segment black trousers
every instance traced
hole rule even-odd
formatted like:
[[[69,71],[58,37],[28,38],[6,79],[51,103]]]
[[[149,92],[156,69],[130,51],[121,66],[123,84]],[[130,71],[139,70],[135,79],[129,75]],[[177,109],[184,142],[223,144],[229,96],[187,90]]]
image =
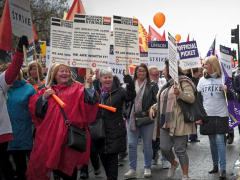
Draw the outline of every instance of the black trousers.
[[[153,139],[152,142],[153,155],[152,159],[155,159],[157,155],[159,150],[160,150],[160,138],[156,138],[155,142]]]
[[[29,159],[30,155],[30,150],[15,150],[13,151],[9,151],[9,154],[12,155],[14,163],[15,163],[16,167],[16,175],[18,180],[26,180],[26,176],[25,175],[27,168],[27,159]]]
[[[58,170],[54,170],[53,172],[55,176],[56,175],[60,177],[64,180],[77,180],[77,171],[78,173],[77,169],[74,169],[72,176],[69,176],[62,172]]]
[[[0,143],[0,179],[11,180],[15,179],[14,178],[15,171],[13,169],[12,165],[9,160],[9,158],[10,156],[8,152],[7,153],[8,142],[4,142],[6,143]]]
[[[118,178],[118,153],[108,154],[101,153],[100,156],[101,161],[104,167],[105,172],[107,177],[107,180],[117,180]]]

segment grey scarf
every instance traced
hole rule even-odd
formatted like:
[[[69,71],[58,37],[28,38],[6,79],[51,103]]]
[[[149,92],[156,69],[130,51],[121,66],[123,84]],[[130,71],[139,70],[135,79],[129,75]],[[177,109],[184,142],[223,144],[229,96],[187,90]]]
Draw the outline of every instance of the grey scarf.
[[[138,92],[137,93],[137,94],[135,98],[133,106],[131,110],[130,119],[130,130],[132,131],[136,131],[135,118],[135,112],[141,112],[142,110],[142,102],[143,96],[145,89],[147,81],[146,78],[143,83],[141,85]]]

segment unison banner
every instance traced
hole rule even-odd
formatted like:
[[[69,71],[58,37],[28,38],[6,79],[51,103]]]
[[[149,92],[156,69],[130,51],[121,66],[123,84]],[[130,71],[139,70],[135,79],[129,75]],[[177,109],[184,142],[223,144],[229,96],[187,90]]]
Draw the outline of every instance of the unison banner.
[[[149,62],[149,65],[157,66],[160,71],[162,71],[164,67],[164,64],[166,60],[168,57],[168,42],[166,41],[152,41],[148,43]]]
[[[220,45],[220,59],[219,57],[221,65],[224,67],[229,77],[232,77],[232,71],[231,56],[231,48],[230,48]]]

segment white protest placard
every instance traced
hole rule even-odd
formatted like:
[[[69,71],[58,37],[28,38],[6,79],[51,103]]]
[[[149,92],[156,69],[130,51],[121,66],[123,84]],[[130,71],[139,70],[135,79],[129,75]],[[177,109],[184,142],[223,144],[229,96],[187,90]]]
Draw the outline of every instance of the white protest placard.
[[[140,61],[139,44],[138,24],[138,20],[134,18],[130,18],[118,16],[113,16],[113,20],[114,24],[113,23],[114,35],[114,53],[117,65],[118,64],[129,65],[131,64],[138,65]]]
[[[49,68],[50,66],[50,52],[51,54],[50,48],[51,50],[50,46],[46,46],[46,67]]]
[[[71,66],[72,52],[71,48],[72,44],[73,28],[73,22],[71,21],[61,19],[57,18],[52,18],[51,21],[51,32],[50,51],[50,63],[54,64],[55,63],[61,63]]]
[[[185,70],[193,68],[201,67],[201,65],[198,50],[196,41],[188,41],[190,42],[186,42],[178,43],[177,46],[179,56],[180,66],[183,69],[181,70]]]
[[[126,66],[121,64],[116,64],[115,57],[113,54],[110,54],[109,59],[109,65],[113,72],[113,75],[117,76],[119,78],[120,82],[123,82],[123,78],[126,70]]]
[[[220,59],[219,57],[221,65],[224,67],[229,77],[232,77],[232,71],[231,56],[231,48],[230,48],[220,45]]]
[[[140,52],[140,63],[146,64],[148,67],[149,63],[148,52]]]
[[[162,71],[164,67],[165,62],[168,57],[168,42],[166,41],[150,41],[148,44],[149,63],[150,66],[157,66],[160,71]]]
[[[18,37],[20,37],[24,35],[28,37],[28,40],[33,40],[33,32],[31,14],[30,4],[29,0],[9,0],[9,5],[11,21],[11,25],[12,33]]]
[[[177,84],[178,82],[178,60],[177,47],[175,38],[169,33],[168,34],[168,44],[169,48],[168,49],[169,54],[168,52],[169,66],[169,72],[170,76],[174,79]]]
[[[94,16],[78,14],[75,14],[74,17],[74,29],[73,27],[74,32],[72,48],[73,56],[72,65],[76,67],[89,68],[101,68],[108,67],[109,59],[110,36],[111,26],[111,17]]]

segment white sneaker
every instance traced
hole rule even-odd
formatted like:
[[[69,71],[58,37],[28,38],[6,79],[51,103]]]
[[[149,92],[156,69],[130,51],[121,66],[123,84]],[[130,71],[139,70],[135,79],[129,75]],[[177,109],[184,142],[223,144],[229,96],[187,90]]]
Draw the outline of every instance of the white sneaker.
[[[147,178],[148,178],[152,176],[151,173],[151,169],[149,169],[145,168],[144,171],[144,177]]]
[[[174,166],[172,165],[168,172],[168,176],[167,174],[168,178],[172,178],[175,174],[175,172],[179,165],[179,164],[178,162],[176,166]]]
[[[190,180],[190,178],[188,176],[184,175],[183,174],[182,180]]]
[[[129,171],[124,174],[124,179],[135,179],[137,177],[136,172],[137,171],[133,169],[129,169]]]
[[[162,168],[165,169],[169,169],[170,167],[170,163],[168,161],[164,160],[162,160]]]

